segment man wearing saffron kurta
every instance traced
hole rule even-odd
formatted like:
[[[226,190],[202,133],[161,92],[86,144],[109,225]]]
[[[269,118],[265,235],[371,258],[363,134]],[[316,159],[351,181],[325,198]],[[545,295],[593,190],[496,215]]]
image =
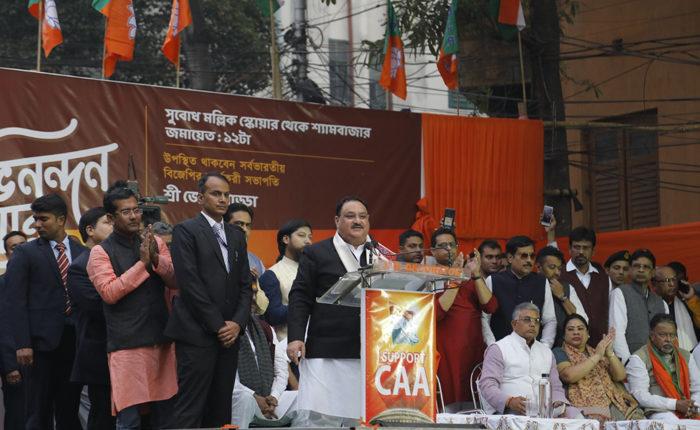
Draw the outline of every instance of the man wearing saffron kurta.
[[[472,280],[446,288],[444,292],[437,296],[436,310],[437,320],[437,346],[440,357],[438,372],[446,409],[454,412],[471,407],[463,403],[471,401],[470,388],[470,376],[475,366],[482,361],[485,348],[481,328],[481,312],[492,313],[499,307],[497,301],[488,288],[482,276],[479,251],[475,250],[474,256],[467,264],[472,276]],[[453,230],[440,228],[432,234],[431,243],[432,253],[439,265],[461,267],[463,260],[462,256],[457,257],[457,239]]]
[[[697,407],[700,402],[700,373],[694,359],[690,359],[690,352],[677,347],[677,326],[669,314],[660,313],[651,318],[649,339],[647,343],[631,355],[626,367],[630,391],[638,401],[648,418],[675,424],[684,419],[698,418]]]
[[[114,232],[104,241],[92,249],[87,269],[91,281],[102,298],[107,330],[107,350],[112,392],[113,411],[117,411],[117,429],[140,429],[140,407],[148,404],[154,421],[153,428],[165,428],[171,415],[171,399],[177,392],[177,380],[174,344],[163,334],[169,316],[165,300],[164,287],[176,288],[173,267],[169,251],[164,242],[153,235],[149,227],[141,234],[141,221],[142,211],[133,192],[127,188],[125,182],[118,182],[106,192],[103,204],[106,212],[114,220]]]

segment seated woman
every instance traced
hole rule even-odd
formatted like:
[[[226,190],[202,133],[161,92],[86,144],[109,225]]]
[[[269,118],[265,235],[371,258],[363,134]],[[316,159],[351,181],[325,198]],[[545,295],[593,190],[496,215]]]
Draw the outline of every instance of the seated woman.
[[[644,414],[638,407],[638,403],[620,382],[626,378],[626,371],[620,360],[613,352],[614,328],[598,343],[595,349],[587,344],[589,338],[588,325],[584,318],[576,313],[565,318],[563,346],[553,349],[560,378],[564,384],[567,392],[567,397],[573,406],[577,407],[586,418],[598,420],[602,422],[609,421],[644,419]]]

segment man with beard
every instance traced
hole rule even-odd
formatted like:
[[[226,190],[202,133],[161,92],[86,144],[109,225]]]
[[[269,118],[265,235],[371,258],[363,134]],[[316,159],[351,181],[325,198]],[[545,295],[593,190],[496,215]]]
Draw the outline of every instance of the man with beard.
[[[79,428],[78,410],[81,387],[69,381],[75,354],[76,333],[71,301],[67,289],[67,276],[69,264],[88,249],[66,235],[67,207],[63,199],[56,194],[49,194],[36,199],[31,206],[39,238],[17,248],[9,262],[6,279],[6,307],[11,331],[14,335],[18,363],[21,367],[26,393],[26,429],[47,429],[55,422],[57,430]]]
[[[674,270],[668,266],[662,266],[656,268],[654,275],[653,282],[656,289],[656,293],[661,296],[668,308],[670,317],[675,323],[677,328],[678,342],[679,347],[691,352],[698,342],[695,331],[694,322],[700,322],[700,300],[693,289],[689,287],[686,293],[679,289],[679,281]]]
[[[415,263],[419,264],[423,261],[424,257],[423,253],[424,241],[423,235],[420,232],[410,229],[400,234],[399,239],[399,252],[397,256],[397,261]]]
[[[473,279],[457,285],[449,285],[444,292],[437,294],[435,310],[437,323],[436,332],[436,343],[440,358],[438,374],[446,408],[455,412],[464,409],[464,403],[472,400],[469,391],[469,378],[475,366],[483,360],[484,346],[481,327],[481,312],[492,313],[497,309],[498,303],[486,285],[482,274],[479,251],[475,250],[474,257],[468,260],[467,265]],[[438,265],[447,267],[451,266],[461,268],[464,262],[462,254],[457,255],[458,247],[456,235],[452,229],[438,228],[431,237],[432,253]]]
[[[502,267],[500,263],[500,256],[502,253],[501,245],[495,240],[491,239],[486,239],[477,247],[481,257],[481,271],[482,275],[485,279],[495,273],[502,271]]]
[[[683,419],[691,419],[697,417],[697,405],[700,400],[700,373],[694,359],[690,359],[690,352],[676,346],[677,328],[671,317],[665,314],[657,314],[651,320],[649,326],[649,336],[647,342],[631,356],[626,367],[630,391],[635,397],[649,419],[660,420],[667,423],[676,424]]]
[[[154,236],[149,227],[141,232],[143,212],[133,191],[127,187],[126,181],[117,181],[107,192],[103,199],[103,208],[113,222],[113,233],[105,240],[92,248],[87,266],[87,275],[102,299],[107,333],[107,348],[111,387],[112,410],[116,412],[117,428],[137,429],[141,427],[141,414],[143,406],[150,409],[154,428],[166,428],[172,412],[170,400],[178,391],[174,344],[164,333],[168,317],[164,288],[176,288],[175,276],[169,250],[162,240]]]
[[[543,275],[533,272],[535,260],[534,243],[528,236],[515,236],[506,243],[506,252],[508,256],[509,269],[492,275],[486,279],[486,284],[498,301],[498,310],[491,315],[482,312],[482,331],[486,345],[490,345],[510,334],[512,330],[511,324],[513,311],[518,304],[525,302],[531,302],[543,310],[541,315],[542,323],[541,342],[551,348],[555,342],[557,324],[551,290],[549,282]]]
[[[317,303],[316,299],[321,296],[347,272],[353,272],[370,263],[376,257],[365,244],[371,240],[369,236],[370,222],[367,206],[359,197],[344,197],[336,206],[335,224],[337,229],[334,237],[310,245],[305,248],[299,263],[299,270],[290,292],[288,322],[288,358],[300,366],[300,381],[297,405],[299,414],[293,423],[294,427],[338,426],[347,425],[359,419],[361,414],[360,312],[358,308]]]
[[[668,314],[668,305],[650,289],[656,261],[654,255],[647,249],[638,249],[630,257],[632,282],[613,289],[610,295],[609,322],[610,326],[615,328],[614,351],[624,364],[629,359],[631,352],[636,351],[646,343],[649,336],[649,322],[654,315],[662,313]]]
[[[571,258],[566,265],[565,271],[561,275],[560,280],[573,286],[589,319],[590,344],[595,345],[608,333],[608,319],[609,293],[612,288],[610,280],[599,265],[591,261],[596,245],[596,236],[594,231],[585,227],[576,227],[569,235],[569,247]]]
[[[622,250],[614,253],[608,257],[604,264],[605,271],[609,278],[612,288],[616,288],[629,282],[629,271],[630,265],[629,258],[630,256],[628,250]]]
[[[297,275],[301,255],[304,248],[312,243],[312,227],[306,220],[290,220],[277,232],[277,242],[279,253],[278,261],[260,277],[260,286],[269,300],[269,304],[264,316],[265,320],[275,328],[277,338],[284,341],[287,337],[287,316],[290,290]]]

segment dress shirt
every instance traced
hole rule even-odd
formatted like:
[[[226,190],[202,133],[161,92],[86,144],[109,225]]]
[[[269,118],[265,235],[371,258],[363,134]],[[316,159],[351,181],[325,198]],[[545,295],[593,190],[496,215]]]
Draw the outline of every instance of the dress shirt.
[[[620,359],[623,364],[630,358],[631,352],[627,343],[626,337],[627,321],[628,323],[627,312],[627,308],[623,293],[619,288],[615,288],[610,294],[609,321],[609,327],[615,327],[615,338],[613,342],[613,348],[615,353]],[[668,314],[668,305],[662,300],[665,309]]]
[[[649,374],[643,361],[636,355],[632,355],[626,365],[627,377],[631,394],[636,398],[639,403],[640,407],[674,411],[676,406],[676,400],[674,399],[652,394],[649,392],[650,384],[650,379]],[[688,361],[691,397],[696,403],[700,403],[700,373],[696,364],[692,357]]]
[[[543,309],[541,311],[542,334],[540,342],[546,345],[550,348],[553,346],[556,336],[557,323],[556,318],[551,290],[548,279],[546,280],[545,287],[545,293]],[[482,334],[486,345],[489,346],[497,341],[491,329],[490,325],[491,315],[482,312]],[[488,277],[485,281],[487,288],[493,292],[492,278]],[[578,303],[573,303],[579,310],[580,300],[577,298]],[[570,291],[574,292],[573,287]]]
[[[219,245],[225,264],[227,272],[230,272],[228,253],[228,247],[220,240],[226,241],[226,236],[223,219],[217,222],[203,211],[201,213],[205,218],[209,224],[211,226],[215,236],[218,234],[216,229],[213,227],[217,224],[220,226],[219,230],[222,236],[223,237],[217,238],[217,242]]]
[[[70,242],[68,234],[61,243],[63,243],[65,247],[65,254],[68,260],[69,264],[72,264],[73,259],[72,258]],[[59,242],[51,240],[50,239],[49,243],[56,259],[58,259],[59,252],[56,246]]]

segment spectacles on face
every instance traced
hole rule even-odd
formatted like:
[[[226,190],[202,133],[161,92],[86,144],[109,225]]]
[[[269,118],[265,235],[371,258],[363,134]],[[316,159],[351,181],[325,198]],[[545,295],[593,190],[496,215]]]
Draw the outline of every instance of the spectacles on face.
[[[536,256],[537,255],[533,252],[534,253],[523,253],[525,252],[516,255],[523,260],[534,260]]]
[[[675,333],[654,333],[655,336],[661,338],[661,339],[674,340],[677,338],[677,334]]]
[[[653,281],[658,284],[665,284],[674,283],[676,280],[675,276],[670,278],[656,279]]]
[[[653,266],[639,263],[634,263],[633,265],[632,263],[632,268],[636,270],[649,270],[653,269]]]
[[[446,243],[442,243],[436,244],[436,248],[447,250],[458,247],[457,246],[456,243],[452,242],[448,242]]]
[[[119,210],[116,212],[119,214],[123,216],[123,217],[127,217],[131,215],[132,214],[137,216],[142,214],[143,210],[141,208],[135,207],[137,208],[130,208]]]
[[[522,322],[529,325],[533,324],[535,325],[539,325],[541,322],[541,318],[536,318],[526,317],[522,317],[524,318],[519,318],[518,321]]]

